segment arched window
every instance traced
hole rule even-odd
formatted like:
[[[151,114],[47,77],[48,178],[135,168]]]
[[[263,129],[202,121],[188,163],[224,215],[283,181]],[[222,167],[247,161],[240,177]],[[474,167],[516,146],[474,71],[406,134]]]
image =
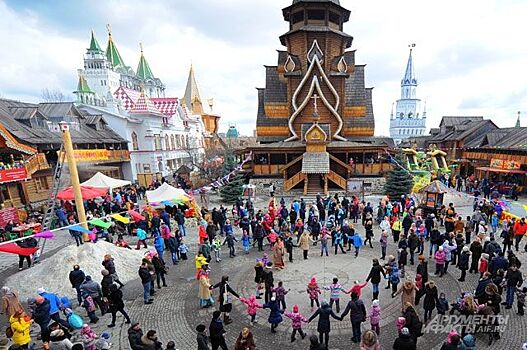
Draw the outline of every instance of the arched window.
[[[167,135],[165,135],[165,150],[170,150],[169,136]]]
[[[173,134],[171,136],[171,146],[172,150],[175,150],[176,149],[175,142],[175,138]]]
[[[139,150],[138,143],[138,138],[136,133],[134,132],[133,131],[131,135],[132,141],[132,146],[133,150]]]

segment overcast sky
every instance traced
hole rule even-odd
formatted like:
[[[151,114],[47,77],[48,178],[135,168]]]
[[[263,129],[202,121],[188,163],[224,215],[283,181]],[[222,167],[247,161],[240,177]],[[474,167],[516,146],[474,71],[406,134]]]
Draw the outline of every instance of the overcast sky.
[[[103,50],[107,42],[106,23],[111,23],[115,42],[126,64],[136,69],[139,57],[139,42],[143,43],[145,54],[155,76],[160,78],[167,86],[167,96],[182,96],[191,62],[195,68],[202,99],[214,98],[214,112],[222,114],[222,132],[233,122],[243,134],[251,134],[255,126],[257,99],[256,87],[265,87],[264,65],[276,65],[276,49],[283,49],[277,37],[289,29],[281,14],[281,9],[289,5],[292,0],[247,0],[101,1],[84,0],[42,1],[0,1],[0,93],[2,97],[38,102],[43,88],[58,89],[70,96],[77,83],[76,69],[83,67],[82,59],[93,28]],[[417,44],[414,59],[419,84],[417,96],[428,102],[428,128],[437,126],[442,115],[484,115],[503,127],[514,125],[517,111],[523,111],[523,125],[527,127],[527,52],[525,18],[527,11],[527,0],[447,0],[441,1],[341,0],[341,5],[351,10],[351,18],[344,28],[354,39],[352,48],[357,50],[356,63],[367,64],[366,73],[367,85],[375,87],[373,96],[377,135],[387,135],[391,104],[398,98],[408,53],[407,45],[412,42]]]

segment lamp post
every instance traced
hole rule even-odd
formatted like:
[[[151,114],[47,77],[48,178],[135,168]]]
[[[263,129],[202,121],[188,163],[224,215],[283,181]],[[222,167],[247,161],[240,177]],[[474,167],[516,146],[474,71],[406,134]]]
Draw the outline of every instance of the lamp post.
[[[64,149],[66,153],[66,157],[70,174],[71,181],[75,199],[75,204],[77,212],[79,223],[86,229],[88,229],[84,205],[81,191],[81,187],[79,179],[77,166],[70,132],[68,123],[64,122],[59,122],[60,128],[63,134],[63,139]],[[82,234],[85,241],[88,239],[87,234]]]

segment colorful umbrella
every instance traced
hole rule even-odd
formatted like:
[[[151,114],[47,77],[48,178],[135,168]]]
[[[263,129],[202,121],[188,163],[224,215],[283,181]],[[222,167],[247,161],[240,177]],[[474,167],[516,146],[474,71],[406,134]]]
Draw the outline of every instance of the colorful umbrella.
[[[140,220],[145,220],[145,217],[139,213],[133,210],[128,210],[128,212],[136,222]]]
[[[54,234],[50,231],[45,231],[37,233],[32,237],[37,238],[52,239],[54,238]]]
[[[129,224],[130,223],[130,219],[119,214],[112,214],[111,217],[115,220],[121,222],[125,224]]]
[[[108,189],[102,188],[98,188],[87,186],[81,186],[81,192],[83,200],[91,199],[104,196],[108,191]],[[57,194],[57,198],[61,200],[74,200],[75,198],[74,192],[71,186],[65,189],[64,189]]]
[[[25,248],[21,247],[14,243],[10,243],[10,244],[1,245],[0,248],[0,252],[2,252],[21,255],[22,256],[29,256],[35,253],[38,249],[39,248]]]
[[[68,228],[70,230],[79,232],[84,233],[91,233],[91,231],[79,225],[75,225]]]
[[[112,223],[104,221],[98,218],[96,219],[95,219],[88,221],[88,223],[102,228],[107,229],[112,226]]]

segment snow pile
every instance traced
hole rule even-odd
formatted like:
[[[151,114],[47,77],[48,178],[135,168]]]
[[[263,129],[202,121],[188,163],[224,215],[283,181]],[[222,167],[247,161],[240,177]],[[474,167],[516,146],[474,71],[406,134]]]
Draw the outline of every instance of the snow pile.
[[[138,278],[138,270],[142,259],[146,250],[137,251],[119,247],[103,241],[95,243],[85,243],[79,247],[69,246],[62,249],[52,256],[43,259],[41,263],[15,274],[7,279],[5,285],[10,287],[19,292],[21,300],[37,295],[37,288],[42,287],[61,296],[66,295],[75,299],[76,293],[69,281],[69,274],[75,264],[79,264],[81,269],[99,283],[102,279],[101,270],[103,269],[102,262],[105,254],[111,254],[114,259],[116,270],[120,280],[124,283]]]

